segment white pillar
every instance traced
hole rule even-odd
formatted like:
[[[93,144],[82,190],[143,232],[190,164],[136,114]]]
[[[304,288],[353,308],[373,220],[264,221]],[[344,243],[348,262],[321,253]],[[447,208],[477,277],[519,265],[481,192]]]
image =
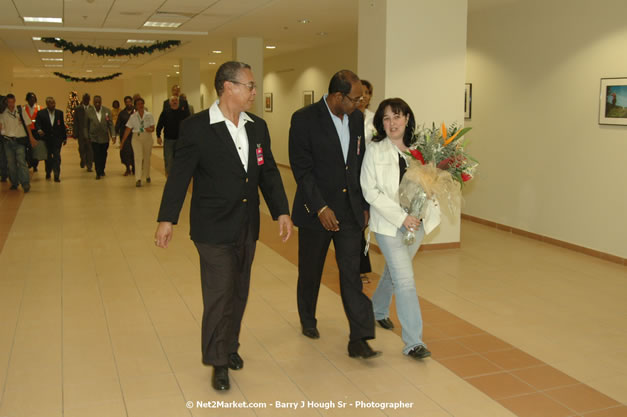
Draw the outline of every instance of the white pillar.
[[[359,0],[359,39],[358,76],[373,82],[376,100],[372,106],[374,111],[382,98],[401,97],[409,104],[413,111],[418,124],[464,123],[463,98],[465,78],[466,52],[467,0]],[[460,218],[442,215],[442,225],[426,238],[425,243],[455,243],[460,241]]]
[[[197,58],[184,58],[180,60],[180,69],[181,93],[185,93],[188,101],[189,105],[193,107],[194,111],[200,111],[200,60]]]
[[[167,72],[154,72],[151,74],[152,90],[152,100],[151,111],[154,117],[158,118],[163,107],[163,102],[169,97],[170,93],[167,86]]]
[[[254,105],[250,111],[260,117],[263,117],[263,59],[264,43],[262,38],[252,37],[240,37],[233,40],[233,59],[250,65],[257,85],[257,94]]]

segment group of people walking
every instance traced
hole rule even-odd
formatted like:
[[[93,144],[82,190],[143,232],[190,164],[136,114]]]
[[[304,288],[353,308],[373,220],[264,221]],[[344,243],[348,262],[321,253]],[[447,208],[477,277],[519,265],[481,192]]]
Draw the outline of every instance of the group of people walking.
[[[180,87],[174,85],[171,98],[166,99],[157,125],[151,113],[146,110],[144,100],[138,95],[124,97],[124,108],[120,109],[119,102],[115,100],[111,109],[103,106],[101,96],[95,95],[91,104],[91,95],[85,92],[79,105],[73,109],[72,135],[77,139],[81,167],[88,172],[95,170],[97,180],[104,178],[110,143],[115,144],[120,137],[120,159],[126,169],[124,175],[135,175],[136,187],[141,187],[143,181],[150,183],[150,165],[153,143],[152,133],[157,129],[157,142],[164,145],[165,167],[168,174],[174,153],[180,122],[190,115],[189,105],[180,93]],[[0,178],[1,182],[11,181],[11,189],[15,190],[21,185],[25,193],[30,190],[30,168],[37,172],[39,159],[45,160],[47,181],[54,175],[54,182],[60,182],[61,160],[61,147],[67,143],[68,132],[63,111],[56,109],[55,98],[46,97],[46,108],[42,110],[38,104],[36,93],[29,92],[26,96],[26,104],[23,108],[16,104],[15,96],[10,94],[5,97],[5,108],[0,114]],[[161,130],[165,130],[165,139],[161,138]]]
[[[399,204],[398,188],[407,163],[404,152],[411,143],[415,119],[408,105],[401,99],[384,100],[371,118],[364,119],[364,95],[371,95],[373,89],[348,70],[338,71],[330,81],[328,92],[320,101],[297,111],[292,115],[289,136],[289,160],[297,186],[291,214],[279,171],[271,150],[269,131],[264,120],[248,112],[256,96],[256,82],[250,66],[240,62],[227,62],[218,69],[214,83],[219,98],[209,109],[189,117],[180,125],[180,135],[159,210],[155,244],[165,249],[171,241],[190,182],[194,179],[190,211],[190,235],[199,253],[203,304],[201,345],[202,363],[213,366],[212,385],[217,391],[230,388],[229,371],[242,369],[245,361],[239,353],[239,336],[249,290],[251,269],[260,227],[259,188],[285,242],[291,237],[294,225],[298,226],[299,264],[296,296],[302,335],[312,339],[323,337],[319,331],[316,310],[323,269],[329,246],[333,240],[339,272],[341,298],[349,325],[347,352],[350,357],[369,359],[381,355],[367,343],[375,337],[375,321],[387,330],[394,327],[389,313],[391,298],[395,294],[404,344],[403,353],[414,359],[424,359],[431,354],[422,339],[422,319],[414,282],[412,261],[424,235],[421,220],[406,214]],[[360,273],[363,233],[367,225],[375,235],[387,262],[372,301],[364,292]],[[416,244],[405,246],[401,241],[405,229],[417,232]],[[366,125],[372,126],[372,143],[365,131]]]

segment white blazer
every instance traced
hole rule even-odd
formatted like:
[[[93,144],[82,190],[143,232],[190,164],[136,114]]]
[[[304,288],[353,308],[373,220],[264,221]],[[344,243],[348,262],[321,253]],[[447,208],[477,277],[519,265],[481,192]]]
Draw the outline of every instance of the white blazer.
[[[365,199],[370,205],[370,216],[369,227],[372,232],[389,236],[396,236],[397,232],[402,226],[407,214],[399,204],[399,183],[400,173],[398,148],[387,138],[379,142],[371,142],[366,149],[362,165],[360,179],[363,194]]]
[[[404,209],[399,204],[399,182],[400,174],[399,159],[400,150],[386,137],[381,142],[371,142],[366,149],[362,166],[360,180],[363,194],[365,199],[370,205],[370,216],[369,227],[372,232],[389,236],[396,236],[398,230],[402,227],[407,215]],[[430,233],[440,222],[440,211],[437,201],[428,200],[425,215],[423,221],[426,234]]]

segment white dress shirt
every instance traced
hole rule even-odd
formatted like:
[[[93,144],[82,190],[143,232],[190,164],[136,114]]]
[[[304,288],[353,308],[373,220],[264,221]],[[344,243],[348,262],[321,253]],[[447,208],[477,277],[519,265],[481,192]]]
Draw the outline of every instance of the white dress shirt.
[[[139,112],[135,111],[130,117],[125,127],[131,128],[133,133],[137,133],[144,132],[145,129],[154,126],[155,124],[153,115],[145,110],[143,116],[140,116]]]
[[[345,163],[347,160],[350,141],[349,116],[346,114],[344,114],[342,120],[332,112],[329,107],[327,101],[328,94],[323,95],[323,99],[331,117],[339,137],[344,159]]]
[[[101,122],[102,114],[102,108],[101,106],[100,110],[95,110],[96,115],[99,122]]]
[[[0,114],[0,123],[2,126],[2,134],[8,137],[15,138],[25,137],[28,135],[23,126],[18,111],[17,107],[16,105],[13,112],[11,112],[8,107],[4,112]],[[30,126],[32,122],[24,108],[22,110],[22,115],[26,126]]]
[[[50,112],[48,109],[47,112],[48,112],[51,126],[54,126],[55,118],[55,111]]]
[[[209,108],[210,124],[225,122],[225,123],[239,155],[244,168],[247,172],[249,156],[249,145],[247,133],[244,125],[248,122],[254,122],[252,118],[245,112],[240,112],[239,119],[237,126],[224,116],[219,107],[219,99]]]

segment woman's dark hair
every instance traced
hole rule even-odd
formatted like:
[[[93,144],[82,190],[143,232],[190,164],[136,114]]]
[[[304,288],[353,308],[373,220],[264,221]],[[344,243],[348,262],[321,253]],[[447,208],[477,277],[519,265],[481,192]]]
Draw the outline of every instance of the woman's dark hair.
[[[30,98],[31,97],[36,97],[35,93],[33,92],[28,92],[26,95],[25,101],[26,100],[27,102]]]
[[[136,97],[138,98],[135,98],[134,102],[134,106],[137,106],[137,103],[140,101],[145,104],[145,100],[141,97]]]
[[[131,96],[125,96],[123,100],[124,100],[125,103],[128,98],[129,101],[130,99],[132,103],[133,99]]]
[[[414,115],[408,104],[400,98],[390,98],[381,102],[374,116],[373,124],[377,132],[371,141],[378,142],[382,140],[387,136],[383,126],[383,119],[385,110],[389,106],[394,114],[407,115],[409,116],[408,123],[405,129],[403,140],[404,145],[409,147],[412,143],[416,124]]]
[[[361,84],[367,88],[370,94],[371,96],[373,92],[373,87],[371,83],[369,81],[362,79],[361,80]]]
[[[116,103],[118,108],[119,108],[120,104],[118,100],[114,100],[112,103],[112,107],[115,108],[116,108]]]

